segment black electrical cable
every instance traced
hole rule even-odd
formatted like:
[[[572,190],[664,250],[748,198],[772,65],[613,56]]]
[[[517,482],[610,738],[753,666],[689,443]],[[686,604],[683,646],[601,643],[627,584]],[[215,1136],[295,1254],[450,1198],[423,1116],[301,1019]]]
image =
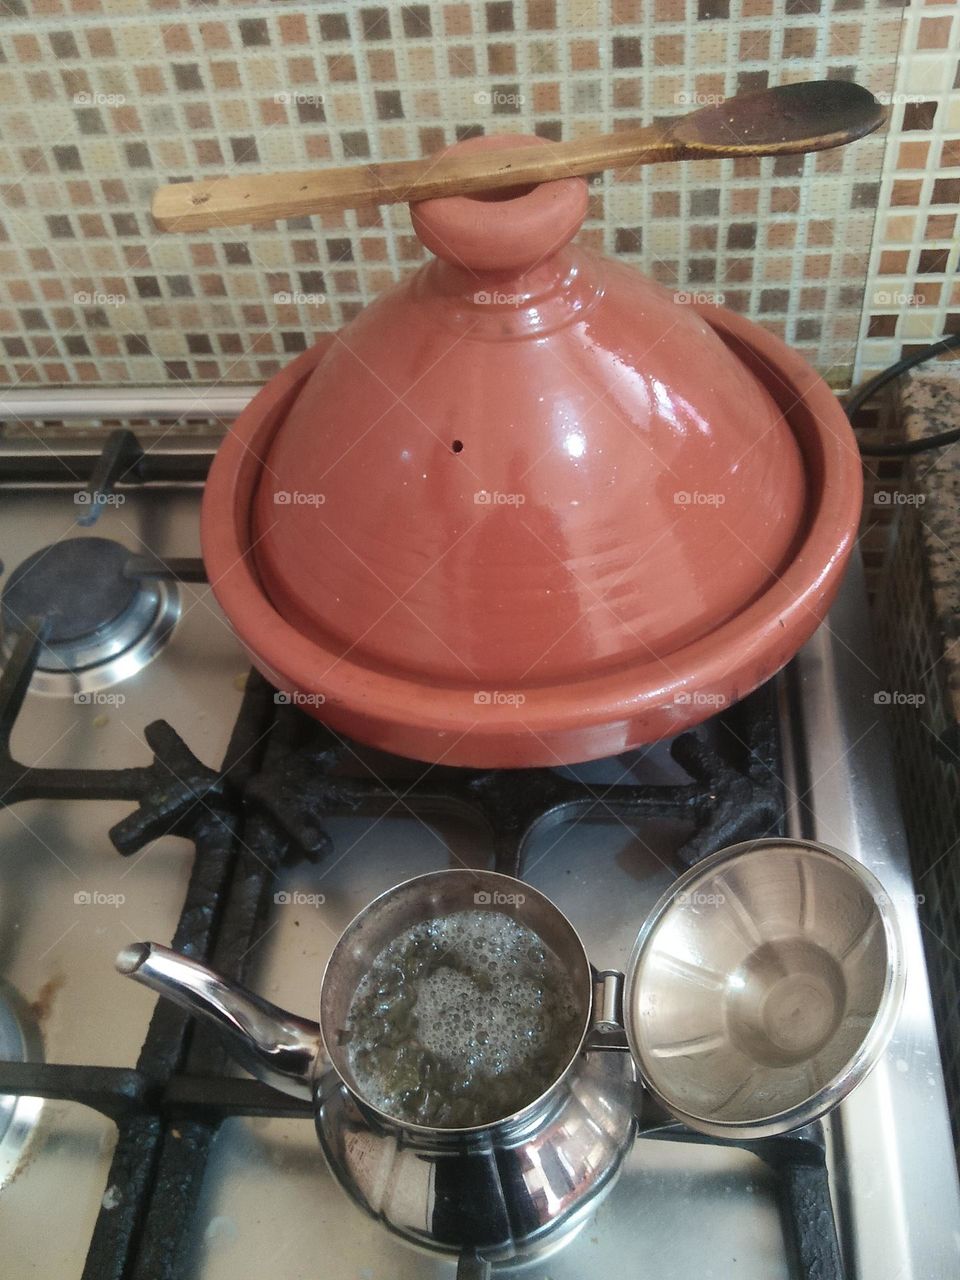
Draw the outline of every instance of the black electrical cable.
[[[960,332],[946,336],[895,363],[869,380],[848,398],[843,407],[851,423],[854,415],[873,394],[904,372],[948,350],[960,347]],[[861,454],[872,457],[904,457],[947,445],[960,440],[960,427],[927,438],[896,444],[871,444],[858,441]]]

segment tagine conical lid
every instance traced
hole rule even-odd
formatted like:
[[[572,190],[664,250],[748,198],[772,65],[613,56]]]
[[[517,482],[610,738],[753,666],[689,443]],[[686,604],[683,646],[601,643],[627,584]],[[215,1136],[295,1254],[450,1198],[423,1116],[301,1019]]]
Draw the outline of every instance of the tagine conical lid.
[[[271,597],[288,621],[349,648],[353,657],[435,681],[472,681],[479,690],[510,690],[532,682],[575,680],[600,667],[661,657],[711,630],[754,597],[777,572],[799,530],[803,493],[802,464],[793,434],[770,395],[696,312],[634,270],[568,246],[587,209],[587,184],[574,177],[507,200],[446,198],[413,206],[414,227],[438,258],[367,308],[341,332],[304,387],[269,451],[258,495],[256,558]]]
[[[435,256],[260,393],[214,467],[205,504],[205,553],[218,596],[260,666],[279,686],[323,691],[326,718],[370,742],[411,755],[460,763],[541,763],[606,754],[710,714],[709,683],[693,715],[677,689],[693,697],[691,656],[710,681],[710,640],[742,617],[752,638],[718,656],[729,701],[771,674],[815,627],[849,546],[859,496],[858,479],[808,545],[828,465],[824,448],[841,457],[843,444],[815,436],[847,431],[834,406],[803,425],[812,441],[805,461],[795,422],[809,385],[827,390],[809,367],[766,334],[772,354],[747,350],[730,326],[760,331],[735,317],[722,324],[634,269],[570,244],[587,210],[587,185],[575,177],[492,198],[447,197],[412,206],[413,228]],[[514,732],[527,736],[527,749],[504,748]],[[660,699],[659,718],[638,713]]]

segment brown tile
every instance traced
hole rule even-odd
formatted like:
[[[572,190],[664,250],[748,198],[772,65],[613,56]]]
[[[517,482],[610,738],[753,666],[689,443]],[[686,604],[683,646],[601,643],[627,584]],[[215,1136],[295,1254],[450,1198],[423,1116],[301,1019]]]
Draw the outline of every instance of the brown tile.
[[[728,249],[737,250],[751,250],[755,248],[757,235],[757,223],[733,223],[728,226],[726,243]]]
[[[476,64],[473,46],[453,46],[448,51],[448,67],[450,75],[457,78],[470,77],[476,75]]]
[[[404,36],[409,39],[426,38],[432,35],[431,5],[425,4],[405,5],[401,10],[401,16]]]
[[[719,215],[720,192],[716,190],[694,190],[689,193],[688,208],[690,217],[715,217]]]
[[[57,59],[76,59],[81,56],[75,37],[70,31],[50,33],[48,37],[51,48]]]
[[[514,31],[514,6],[512,0],[490,0],[485,5],[486,30],[491,34]]]
[[[724,273],[724,283],[746,283],[753,279],[755,265],[753,259],[745,257],[737,259],[731,259],[727,262]]]
[[[193,91],[203,91],[204,87],[199,65],[195,63],[173,63],[171,68],[175,85],[178,90],[186,92]]]
[[[612,50],[613,66],[616,68],[643,67],[641,38],[636,36],[628,37],[613,37]]]
[[[224,163],[224,159],[219,142],[215,137],[207,139],[195,139],[193,143],[194,149],[198,163],[204,167],[219,167]]]
[[[654,37],[654,57],[655,65],[661,66],[682,65],[685,59],[685,37],[681,34],[675,35],[658,35]],[[635,80],[633,83],[638,92],[638,100],[640,86]]]
[[[851,208],[876,208],[878,201],[881,183],[877,182],[855,183],[851,193]]]
[[[42,56],[41,46],[37,37],[31,34],[15,34],[12,38],[12,44],[18,62],[27,63],[39,61]]]
[[[589,40],[575,40],[570,43],[569,49],[572,69],[578,71],[597,70],[600,66],[600,58],[599,41],[595,39]]]
[[[926,141],[906,141],[900,143],[897,154],[897,168],[902,169],[922,169],[926,167],[928,157],[930,149],[930,143]]]
[[[902,129],[904,132],[929,130],[933,127],[937,109],[937,104],[934,100],[905,104],[903,111]]]
[[[366,52],[366,59],[369,73],[372,80],[376,82],[394,81],[398,79],[398,74],[395,53],[389,49],[372,49]]]
[[[736,217],[746,215],[756,214],[759,207],[759,190],[755,188],[740,188],[734,187],[727,193],[727,201],[730,214]]]
[[[139,91],[143,94],[148,95],[160,94],[166,91],[164,79],[160,68],[155,66],[137,66],[134,71]]]
[[[617,227],[615,233],[614,251],[619,254],[638,254],[642,252],[642,245],[643,235],[641,227]]]
[[[919,274],[938,274],[946,272],[948,264],[949,250],[940,248],[920,250],[917,269]]]
[[[285,45],[292,45],[308,43],[309,35],[306,15],[293,13],[279,15],[277,22],[281,43]]]
[[[830,28],[828,50],[829,56],[836,57],[856,58],[860,53],[863,28],[860,24],[833,23]],[[856,79],[856,68],[849,66],[829,67],[827,79],[852,80]]]
[[[782,47],[782,58],[787,59],[797,58],[801,59],[814,58],[816,51],[816,30],[811,27],[796,27],[786,29],[783,34]]]
[[[445,34],[455,36],[463,36],[471,34],[473,29],[470,5],[459,3],[457,4],[447,4],[443,5],[444,27]]]
[[[764,61],[769,58],[771,31],[752,31],[742,31],[739,36],[739,57],[741,61]],[[755,87],[766,87],[768,72],[762,72],[764,78],[763,84]]]
[[[379,90],[375,92],[374,97],[378,119],[383,120],[401,119],[404,115],[400,91],[394,90]]]
[[[515,73],[517,68],[516,55],[516,47],[512,44],[496,43],[487,45],[487,68],[489,73],[493,75],[503,75]]]
[[[653,216],[659,218],[676,218],[680,216],[680,194],[672,191],[653,191],[651,200]]]
[[[343,83],[356,81],[357,77],[355,59],[350,55],[328,55],[325,60],[326,64],[327,79],[333,83]]]
[[[557,26],[556,0],[526,0],[527,30],[554,30]]]
[[[960,167],[960,138],[945,139],[942,144],[939,163],[941,168],[952,167]]]
[[[244,47],[259,47],[270,46],[270,34],[266,19],[241,19],[238,24],[241,42]]]
[[[350,28],[347,15],[344,11],[339,13],[323,14],[319,15],[318,20],[321,40],[333,42],[344,41],[350,39]]]
[[[162,32],[163,46],[166,52],[172,54],[180,54],[192,52],[193,47],[192,37],[190,29],[186,24],[176,23],[164,28]]]
[[[780,187],[772,189],[770,197],[770,210],[774,213],[795,213],[799,207],[799,189],[792,187]]]
[[[788,309],[790,298],[789,289],[762,289],[760,296],[760,304],[759,309],[762,314],[783,313]]]
[[[535,113],[540,114],[556,112],[561,109],[561,85],[557,82],[534,82],[532,104]]]
[[[200,23],[199,31],[204,48],[209,51],[221,51],[232,47],[231,31],[225,23],[217,21]]]
[[[729,0],[697,0],[697,18],[701,21],[729,18]]]
[[[190,130],[195,131],[213,129],[213,114],[210,104],[205,102],[186,103],[183,108],[184,118]]]
[[[892,185],[890,203],[894,207],[916,207],[919,203],[922,190],[922,179],[897,179]]]
[[[718,244],[718,229],[716,225],[700,224],[692,224],[688,230],[688,247],[692,252],[715,251]]]
[[[747,178],[752,179],[761,177],[761,162],[759,158],[753,157],[738,157],[733,162],[734,177],[739,178]]]
[[[616,77],[613,82],[613,104],[615,108],[622,109],[638,108],[642,103],[642,87],[637,77]]]
[[[906,273],[909,262],[909,251],[902,251],[886,250],[881,253],[878,268],[878,275],[900,275]]]
[[[931,197],[931,204],[960,204],[960,177],[956,178],[939,178],[934,181]]]
[[[936,214],[928,216],[924,229],[924,236],[926,240],[947,239],[953,238],[956,230],[957,218],[955,214]]]
[[[797,226],[791,222],[770,222],[767,227],[765,233],[765,241],[768,248],[776,250],[792,249],[795,245],[797,236]]]
[[[941,283],[929,281],[917,281],[914,285],[914,292],[918,300],[918,305],[931,307],[938,306],[943,291]]]
[[[360,12],[362,36],[365,41],[379,41],[391,39],[392,35],[389,10],[383,6],[361,8]]]
[[[931,17],[921,17],[917,38],[916,46],[917,50],[948,50],[950,47],[952,20],[949,16],[943,17]]]

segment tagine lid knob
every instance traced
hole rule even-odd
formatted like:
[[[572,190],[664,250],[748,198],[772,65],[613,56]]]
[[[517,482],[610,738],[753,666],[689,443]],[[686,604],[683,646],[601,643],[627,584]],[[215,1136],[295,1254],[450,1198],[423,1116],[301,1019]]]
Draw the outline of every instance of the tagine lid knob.
[[[415,232],[423,244],[438,257],[454,265],[473,271],[526,271],[555,252],[575,236],[586,216],[589,192],[585,179],[576,176],[530,186],[469,195],[439,197],[411,204],[410,209]],[[443,155],[458,154],[501,146],[543,146],[544,140],[532,135],[493,135],[468,139],[447,149]]]

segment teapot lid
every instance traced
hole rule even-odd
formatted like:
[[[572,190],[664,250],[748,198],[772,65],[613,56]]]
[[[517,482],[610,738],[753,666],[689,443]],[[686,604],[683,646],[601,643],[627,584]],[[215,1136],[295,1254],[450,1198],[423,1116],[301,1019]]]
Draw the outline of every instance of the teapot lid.
[[[772,838],[742,842],[709,856],[675,881],[644,922],[626,973],[623,991],[623,1020],[631,1053],[646,1087],[674,1117],[713,1137],[743,1139],[771,1136],[810,1124],[838,1102],[868,1073],[885,1047],[899,1013],[905,983],[901,942],[893,908],[880,883],[862,863],[834,848],[809,841]]]

